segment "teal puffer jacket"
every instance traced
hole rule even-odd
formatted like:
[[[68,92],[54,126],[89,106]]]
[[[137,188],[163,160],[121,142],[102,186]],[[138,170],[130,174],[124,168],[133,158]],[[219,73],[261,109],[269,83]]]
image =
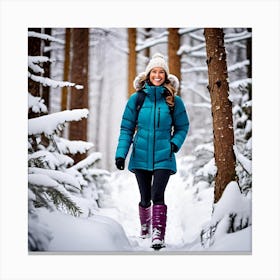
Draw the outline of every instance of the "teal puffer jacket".
[[[143,89],[146,95],[142,108],[140,109],[137,122],[136,104],[137,92],[130,97],[125,108],[122,119],[120,133],[115,158],[126,158],[131,144],[133,143],[128,169],[133,172],[136,169],[142,169],[152,171],[158,169],[166,169],[170,170],[172,174],[176,173],[176,162],[174,154],[171,150],[171,143],[173,143],[180,149],[187,135],[189,127],[189,119],[184,104],[179,96],[175,96],[175,108],[173,116],[174,127],[172,133],[172,119],[168,105],[166,104],[164,91],[166,89],[162,86],[150,86],[147,83]],[[136,123],[137,125],[137,130],[135,134]]]

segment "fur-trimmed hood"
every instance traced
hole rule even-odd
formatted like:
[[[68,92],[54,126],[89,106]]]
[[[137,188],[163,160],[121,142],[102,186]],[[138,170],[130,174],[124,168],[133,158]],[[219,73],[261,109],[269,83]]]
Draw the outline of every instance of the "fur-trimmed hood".
[[[134,87],[137,91],[143,88],[144,82],[146,80],[146,76],[145,72],[140,72],[142,73],[138,74],[134,80],[133,85]],[[178,78],[175,75],[171,74],[169,74],[168,77],[168,79],[173,87],[175,88],[175,92],[176,94],[179,89],[179,85],[180,85]]]

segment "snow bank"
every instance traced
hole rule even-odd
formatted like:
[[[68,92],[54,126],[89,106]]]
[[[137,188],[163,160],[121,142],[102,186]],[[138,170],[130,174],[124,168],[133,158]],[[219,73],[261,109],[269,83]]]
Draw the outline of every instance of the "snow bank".
[[[52,234],[52,239],[47,250],[50,252],[88,252],[131,251],[132,249],[121,225],[109,217],[100,216],[96,215],[88,218],[75,217],[59,212],[50,212],[43,208],[37,211],[41,221],[47,225]]]

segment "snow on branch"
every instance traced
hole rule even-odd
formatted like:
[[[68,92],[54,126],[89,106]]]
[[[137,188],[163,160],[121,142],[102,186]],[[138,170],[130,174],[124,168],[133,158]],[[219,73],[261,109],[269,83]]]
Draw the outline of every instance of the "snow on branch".
[[[204,28],[183,28],[179,29],[178,33],[181,35],[185,35],[186,34],[195,32],[199,30],[201,30]]]
[[[177,55],[188,54],[205,48],[206,44],[204,43],[202,43],[195,46],[183,45],[182,45],[177,52]],[[225,37],[224,43],[227,44],[231,43],[236,42],[250,38],[251,38],[252,34],[250,33],[243,34],[243,33],[239,35],[241,36],[236,36],[232,38],[227,38]]]
[[[28,120],[28,135],[38,135],[43,133],[47,136],[49,136],[61,130],[62,125],[66,122],[77,121],[81,120],[83,118],[87,118],[87,117],[89,113],[88,109],[76,109],[72,110],[67,110],[60,112],[31,119]]]
[[[32,73],[28,72],[28,77],[34,81],[37,82],[41,83],[44,86],[49,86],[54,88],[61,87],[70,87],[75,86],[76,89],[81,89],[84,87],[81,85],[77,85],[74,83],[62,81],[56,81],[49,78],[39,76],[31,74]]]
[[[86,151],[90,149],[94,146],[93,143],[88,142],[80,140],[70,140],[58,137],[54,137],[54,139],[58,148],[61,153],[66,154],[73,154],[73,155],[78,153],[82,154],[86,152]]]
[[[185,87],[184,83],[182,86],[182,88],[186,88],[187,90],[191,90],[192,91],[196,94],[200,96],[201,98],[207,102],[207,108],[208,106],[209,108],[208,104],[209,106],[211,102],[211,99],[209,98],[204,94],[197,90],[192,86],[187,86]]]
[[[83,160],[82,160],[72,167],[73,169],[80,170],[84,168],[88,168],[94,165],[97,161],[101,159],[102,155],[101,153],[97,152],[90,154],[88,157]]]
[[[248,60],[244,60],[244,61],[236,63],[235,64],[228,67],[228,72],[232,72],[238,69],[240,69],[244,67],[244,66],[248,66],[250,63],[250,61]]]
[[[44,103],[44,99],[43,99],[40,97],[36,97],[28,93],[28,109],[30,109],[35,113],[47,113],[48,110],[47,109],[46,105]]]
[[[251,168],[252,163],[251,160],[250,160],[240,153],[235,145],[234,144],[233,148],[236,158],[238,161],[242,166],[246,172],[250,175],[252,175],[252,166]]]
[[[243,79],[232,82],[229,85],[229,87],[233,89],[238,88],[240,87],[238,86],[246,87],[247,85],[252,83],[252,79],[250,78],[245,78],[247,79]]]
[[[68,156],[62,154],[51,152],[44,150],[40,150],[28,155],[28,156],[29,167],[38,167],[38,163],[39,161],[39,166],[43,168],[56,169],[60,168],[62,166],[72,166],[74,162],[74,160]]]
[[[58,39],[54,37],[49,35],[36,32],[32,31],[29,31],[28,33],[28,37],[33,37],[45,40],[52,42],[56,42],[59,43],[64,44],[64,41],[60,39]]]
[[[38,65],[37,65],[38,63],[53,62],[55,61],[55,59],[51,59],[45,56],[28,56],[28,67],[35,73],[44,73],[44,69]]]
[[[58,188],[59,185],[58,182],[50,178],[49,176],[41,174],[28,174],[28,181],[31,185],[40,186],[51,188]]]
[[[136,49],[137,52],[141,51],[149,47],[151,47],[160,44],[169,42],[168,41],[168,32],[166,31],[156,36],[158,37],[153,38],[149,38],[146,40],[142,42],[142,41],[137,44]]]
[[[43,175],[44,180],[46,177],[44,176],[46,176],[52,180],[59,183],[63,185],[69,185],[79,190],[81,189],[81,187],[79,183],[76,179],[76,178],[64,172],[56,170],[47,169],[34,167],[30,167],[28,173],[31,174]],[[44,185],[43,179],[41,183]]]

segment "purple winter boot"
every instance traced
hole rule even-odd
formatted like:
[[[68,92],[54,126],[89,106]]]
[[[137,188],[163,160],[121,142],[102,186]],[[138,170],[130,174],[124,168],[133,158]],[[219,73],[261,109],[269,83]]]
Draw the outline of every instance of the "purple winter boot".
[[[166,225],[167,215],[167,206],[165,205],[153,205],[152,213],[152,225],[153,229],[152,236],[152,243],[151,247],[157,250],[161,249],[161,248],[165,247],[164,241]]]
[[[143,207],[139,205],[139,214],[141,226],[141,230],[140,237],[143,238],[149,238],[151,233],[151,206],[146,208]]]

